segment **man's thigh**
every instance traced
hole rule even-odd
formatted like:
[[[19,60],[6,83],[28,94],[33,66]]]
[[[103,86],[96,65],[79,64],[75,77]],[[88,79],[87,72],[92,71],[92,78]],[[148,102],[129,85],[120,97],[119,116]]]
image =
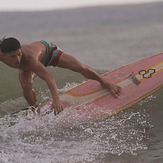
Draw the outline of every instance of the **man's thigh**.
[[[74,57],[68,54],[64,53],[60,56],[59,61],[57,65],[58,67],[65,68],[69,69],[76,72],[81,72],[84,66],[79,62],[81,61],[79,61]]]

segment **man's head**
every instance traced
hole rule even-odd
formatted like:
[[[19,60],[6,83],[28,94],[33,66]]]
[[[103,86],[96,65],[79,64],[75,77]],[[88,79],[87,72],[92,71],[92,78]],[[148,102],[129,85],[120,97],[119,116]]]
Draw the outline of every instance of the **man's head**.
[[[1,40],[0,43],[0,50],[2,54],[1,55],[1,61],[5,63],[11,67],[15,68],[19,68],[21,62],[22,56],[21,46],[20,43],[17,39],[10,37],[11,38],[6,38]]]
[[[21,48],[20,42],[16,39],[11,37],[9,38],[2,39],[2,41],[0,41],[0,48],[2,53],[9,53],[17,50]]]

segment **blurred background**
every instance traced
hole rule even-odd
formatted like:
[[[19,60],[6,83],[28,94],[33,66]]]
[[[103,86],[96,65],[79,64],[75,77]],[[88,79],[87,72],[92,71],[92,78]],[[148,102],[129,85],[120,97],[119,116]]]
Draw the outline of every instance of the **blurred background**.
[[[163,52],[163,4],[162,0],[91,0],[50,0],[46,1],[40,0],[14,0],[6,0],[1,2],[0,9],[0,40],[4,37],[15,37],[23,44],[27,44],[35,41],[44,40],[53,42],[59,46],[63,51],[74,56],[82,62],[90,66],[101,74],[132,62]],[[11,112],[28,106],[23,97],[18,78],[18,70],[11,68],[0,62],[0,142],[0,162],[62,162],[126,162],[163,162],[163,142],[162,117],[163,115],[162,104],[163,91],[161,90],[142,102],[121,113],[106,120],[103,120],[94,124],[89,124],[63,129],[55,128],[56,120],[52,121],[41,122],[41,125],[34,121],[30,123],[24,122],[24,118],[21,114],[11,120],[7,115]],[[48,69],[55,79],[59,90],[64,91],[82,82],[87,80],[80,75],[64,69],[49,67]],[[39,104],[52,97],[44,81],[37,78],[34,84]]]

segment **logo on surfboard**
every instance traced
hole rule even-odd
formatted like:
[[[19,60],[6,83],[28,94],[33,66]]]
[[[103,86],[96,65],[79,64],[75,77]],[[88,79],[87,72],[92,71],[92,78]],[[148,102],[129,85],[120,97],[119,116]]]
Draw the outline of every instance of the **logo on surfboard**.
[[[150,69],[146,70],[140,70],[138,73],[140,76],[141,74],[144,79],[148,79],[152,77],[152,75],[157,71],[154,69]],[[142,82],[139,81],[133,71],[128,77],[135,85],[138,85]]]
[[[135,85],[139,85],[141,83],[136,77],[133,71],[128,77]]]
[[[148,79],[152,77],[152,75],[157,71],[154,69],[150,69],[146,70],[142,70],[138,72],[140,76],[141,75],[144,77],[142,78]]]

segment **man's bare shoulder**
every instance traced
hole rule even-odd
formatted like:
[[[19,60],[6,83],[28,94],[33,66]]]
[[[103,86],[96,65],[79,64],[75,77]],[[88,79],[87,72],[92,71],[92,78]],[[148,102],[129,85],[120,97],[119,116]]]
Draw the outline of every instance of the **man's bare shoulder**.
[[[20,68],[25,70],[30,69],[33,67],[33,64],[34,66],[37,60],[32,56],[30,55],[26,55],[24,53],[21,61],[21,65]]]

